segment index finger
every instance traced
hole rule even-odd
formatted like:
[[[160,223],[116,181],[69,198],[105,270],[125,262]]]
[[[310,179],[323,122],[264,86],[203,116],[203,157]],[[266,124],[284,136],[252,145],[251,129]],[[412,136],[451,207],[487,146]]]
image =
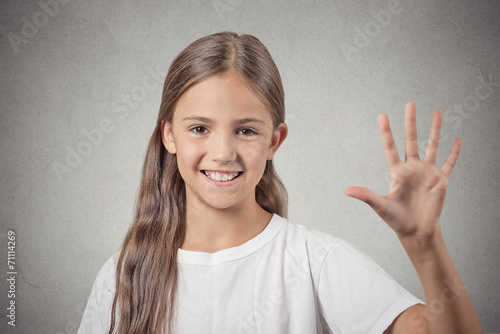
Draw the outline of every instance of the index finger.
[[[380,114],[378,118],[383,148],[389,168],[401,162],[397,148],[394,141],[389,122],[387,114]]]

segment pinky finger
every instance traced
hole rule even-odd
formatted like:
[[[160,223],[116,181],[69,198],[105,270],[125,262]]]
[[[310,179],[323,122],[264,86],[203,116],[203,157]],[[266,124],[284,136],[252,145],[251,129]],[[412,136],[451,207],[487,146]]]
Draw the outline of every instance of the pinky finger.
[[[462,143],[462,139],[461,138],[457,138],[448,157],[445,162],[441,168],[441,173],[442,171],[445,175],[450,176],[457,161],[460,153]]]

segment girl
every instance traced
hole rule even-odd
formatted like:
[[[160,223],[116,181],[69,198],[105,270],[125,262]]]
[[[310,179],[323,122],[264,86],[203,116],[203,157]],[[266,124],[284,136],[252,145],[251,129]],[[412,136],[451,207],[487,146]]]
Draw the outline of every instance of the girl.
[[[400,161],[386,115],[379,115],[380,132],[391,178],[388,196],[381,196],[361,187],[347,187],[346,194],[369,204],[395,232],[415,267],[423,287],[427,306],[405,290],[374,262],[344,241],[286,220],[286,192],[273,168],[272,157],[288,135],[284,119],[284,94],[279,72],[266,48],[253,36],[224,32],[202,38],[192,43],[174,59],[166,77],[158,119],[146,155],[134,220],[120,249],[103,266],[96,279],[78,333],[405,333],[481,333],[475,310],[444,244],[439,222],[449,177],[459,155],[461,140],[457,139],[448,158],[440,170],[435,167],[441,126],[442,112],[435,111],[425,160],[418,158],[415,104],[407,104],[405,114],[405,162]]]

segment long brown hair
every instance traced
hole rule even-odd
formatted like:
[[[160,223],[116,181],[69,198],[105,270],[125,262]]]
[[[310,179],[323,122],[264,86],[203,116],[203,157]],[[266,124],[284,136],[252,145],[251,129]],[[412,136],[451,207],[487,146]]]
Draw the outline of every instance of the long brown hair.
[[[177,101],[188,89],[204,80],[214,76],[235,73],[259,96],[269,109],[275,128],[284,121],[285,109],[283,88],[279,72],[271,56],[265,46],[254,36],[230,32],[222,32],[201,38],[192,43],[176,57],[170,67],[164,83],[161,103],[157,123],[149,143],[143,167],[140,189],[135,205],[135,218],[122,244],[116,270],[116,289],[111,312],[111,325],[108,333],[132,333],[136,334],[157,333],[175,333],[176,296],[178,284],[177,251],[182,245],[185,234],[186,195],[184,182],[177,168],[176,155],[168,152],[163,145],[161,138],[161,120],[171,122]],[[266,211],[287,217],[287,195],[284,186],[274,171],[272,160],[268,160],[262,178],[256,187],[256,201]]]

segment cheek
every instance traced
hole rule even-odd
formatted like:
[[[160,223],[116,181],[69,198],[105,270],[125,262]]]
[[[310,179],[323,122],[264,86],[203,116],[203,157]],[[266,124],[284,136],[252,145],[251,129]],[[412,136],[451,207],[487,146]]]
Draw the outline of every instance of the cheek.
[[[258,141],[247,143],[241,144],[240,152],[242,159],[246,164],[251,165],[255,167],[265,165],[267,158],[267,150],[269,146],[265,140]]]
[[[183,145],[177,147],[177,159],[180,170],[188,168],[192,168],[198,165],[200,160],[203,155],[203,149],[202,145],[195,145],[187,141],[183,141]]]

